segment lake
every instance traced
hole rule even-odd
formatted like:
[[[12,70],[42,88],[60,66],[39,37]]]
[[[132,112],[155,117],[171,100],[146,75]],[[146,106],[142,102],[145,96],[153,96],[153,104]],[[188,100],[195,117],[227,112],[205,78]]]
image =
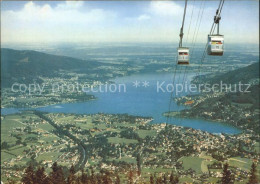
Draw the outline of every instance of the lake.
[[[113,81],[116,83],[112,86],[112,91],[103,92],[106,88],[102,88],[102,91],[96,92],[92,92],[98,99],[86,102],[76,103],[58,104],[39,108],[37,110],[48,112],[65,113],[91,114],[98,113],[104,113],[121,114],[126,113],[131,115],[146,116],[151,117],[154,119],[152,123],[163,123],[167,121],[166,117],[161,115],[169,110],[169,104],[173,74],[166,73],[168,74],[145,74],[135,75],[117,78]],[[218,122],[214,122],[198,119],[170,118],[167,123],[171,124],[198,129],[212,133],[222,133],[233,134],[240,133],[241,130],[226,124]],[[184,106],[178,106],[173,100],[170,107],[170,111],[178,111],[185,108]],[[2,109],[2,114],[5,114],[18,112],[18,109],[8,108],[10,109]],[[183,82],[183,73],[181,74],[176,74],[175,80],[177,84]],[[190,81],[194,74],[187,74],[187,81]],[[178,97],[190,93],[188,92],[182,92],[177,95]],[[115,92],[116,86],[119,87]],[[168,86],[168,92],[167,89],[167,84]]]

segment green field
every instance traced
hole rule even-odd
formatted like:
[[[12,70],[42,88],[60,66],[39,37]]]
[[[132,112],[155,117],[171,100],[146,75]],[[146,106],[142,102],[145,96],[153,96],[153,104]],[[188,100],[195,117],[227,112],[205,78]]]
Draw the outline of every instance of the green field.
[[[234,157],[229,159],[228,160],[228,164],[231,166],[241,168],[243,170],[248,171],[246,172],[250,171],[252,163],[252,160],[245,158],[238,157]],[[259,163],[257,167],[258,171],[260,170],[260,166]]]
[[[39,153],[39,155],[36,159],[39,163],[39,161],[50,160],[57,160],[60,155],[62,155],[62,153],[60,152],[54,152],[56,153],[48,152],[50,153],[45,153],[43,154]]]
[[[10,116],[9,118],[9,116],[3,120],[2,120],[1,124],[2,122],[1,129],[1,143],[5,141],[9,144],[14,144],[16,140],[16,138],[10,136],[10,134],[13,130],[15,128],[22,128],[26,126],[25,124],[19,123],[21,122],[16,119],[22,118],[21,117],[14,115],[15,116]]]
[[[121,159],[117,158],[119,159],[108,159],[111,161],[115,160],[117,162],[121,162],[119,161],[126,162],[132,164],[136,164],[136,158],[132,158],[125,156],[124,155]]]
[[[138,141],[133,139],[129,139],[116,137],[109,137],[108,140],[109,143],[118,144],[132,144],[130,143],[134,144],[138,143]]]
[[[202,172],[202,164],[204,165],[206,164],[203,164],[204,159],[202,158],[197,157],[193,157],[189,156],[191,157],[183,157],[178,160],[183,162],[184,171],[185,170],[191,169],[196,170],[194,171],[198,174],[201,174]],[[203,171],[204,169],[205,165],[204,167],[203,165]]]
[[[22,171],[33,159],[40,164],[43,162],[49,164],[45,171],[50,171],[50,163],[56,161],[61,165],[66,167],[72,163],[76,163],[79,155],[75,150],[77,144],[69,138],[56,133],[55,129],[47,120],[41,119],[30,112],[25,112],[22,114],[17,114],[4,116],[2,123],[1,138],[8,143],[9,148],[1,150],[1,163],[7,170],[11,168],[13,170],[19,166]],[[109,163],[113,161],[117,163],[124,162],[135,171],[137,165],[136,156],[133,152],[138,151],[139,147],[138,136],[142,139],[151,136],[153,140],[158,134],[158,129],[149,128],[153,130],[138,129],[142,127],[133,123],[112,123],[117,122],[114,118],[109,123],[109,118],[104,115],[97,116],[95,115],[84,115],[62,114],[49,113],[47,115],[51,120],[59,125],[61,129],[65,127],[72,133],[76,133],[76,137],[87,142],[91,140],[94,145],[96,139],[87,139],[92,138],[106,137],[108,142],[107,147],[114,143],[115,148],[110,157],[105,158]],[[178,161],[182,162],[183,169],[181,168],[177,171],[174,165],[170,163],[166,165],[156,164],[148,166],[146,161],[151,161],[152,163],[156,160],[164,162],[169,161],[161,159],[169,157],[169,147],[160,146],[161,142],[160,140],[154,148],[150,146],[154,151],[148,154],[144,152],[142,170],[142,179],[149,180],[150,174],[155,174],[159,176],[165,173],[169,176],[171,172],[186,171],[190,169],[195,170],[197,178],[193,178],[188,174],[184,177],[185,174],[179,178],[181,182],[197,183],[201,183],[200,175],[208,173],[208,166],[216,162],[209,152],[205,151],[200,152],[194,156],[187,156],[181,157]],[[246,158],[236,157],[227,159],[231,169],[238,168],[247,171],[251,169],[252,160]],[[100,160],[101,156],[97,154],[92,154],[88,159],[87,167],[92,166],[96,169],[102,161]],[[131,129],[139,135],[133,139],[128,139],[132,136],[120,136],[121,131]],[[125,147],[120,159],[118,152],[118,145]],[[207,179],[207,182],[216,183],[220,179],[211,177]],[[211,173],[222,172],[222,169],[211,169]],[[78,133],[78,131],[83,131],[87,129],[86,133]],[[127,179],[124,174],[122,182]],[[259,143],[252,146],[258,147]],[[69,124],[73,126],[64,126]],[[133,146],[129,144],[138,144]],[[259,165],[257,170],[260,170]],[[22,142],[17,143],[18,140]],[[127,150],[132,147],[129,151]],[[187,155],[192,155],[188,153]]]
[[[12,159],[16,159],[20,156],[24,157],[19,160],[19,165],[24,165],[28,161],[29,161],[31,156],[26,157],[25,150],[29,150],[31,146],[34,147],[39,145],[43,148],[52,145],[54,140],[58,140],[59,138],[51,132],[55,129],[50,124],[46,123],[42,123],[41,121],[36,121],[40,119],[30,112],[26,112],[22,114],[15,114],[6,116],[2,119],[1,132],[1,143],[5,141],[8,143],[9,149],[1,149],[1,164],[6,161],[8,162]],[[48,159],[57,159],[55,158],[61,154],[59,152],[55,153],[48,153],[38,154],[36,158],[37,161],[40,161]],[[26,145],[16,144],[17,138],[14,136],[19,136],[22,142],[27,144]],[[31,128],[31,133],[26,132],[23,130],[26,126]],[[35,120],[38,124],[31,126],[30,123],[33,123]],[[42,133],[43,134],[39,137],[38,133]]]
[[[140,138],[144,139],[145,137],[150,136],[155,136],[156,134],[156,130],[138,130],[136,131]]]
[[[256,151],[256,152],[260,153],[260,143],[258,142],[256,142],[254,146]]]

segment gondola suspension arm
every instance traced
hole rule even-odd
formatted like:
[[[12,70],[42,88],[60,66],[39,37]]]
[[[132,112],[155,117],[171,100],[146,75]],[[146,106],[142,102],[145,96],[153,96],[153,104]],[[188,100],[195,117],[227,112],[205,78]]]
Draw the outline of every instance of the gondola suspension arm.
[[[187,0],[185,0],[185,4],[184,13],[183,17],[182,26],[180,30],[180,36],[179,34],[180,38],[179,47],[182,47],[182,41],[184,33],[183,32],[184,25],[186,13],[187,4]]]
[[[221,13],[224,2],[224,0],[220,0],[220,3],[218,9],[216,11],[216,15],[214,17],[214,22],[211,29],[210,34],[210,35],[213,34],[213,33],[215,29],[215,25],[217,25],[217,34],[219,34],[219,25],[221,18]]]

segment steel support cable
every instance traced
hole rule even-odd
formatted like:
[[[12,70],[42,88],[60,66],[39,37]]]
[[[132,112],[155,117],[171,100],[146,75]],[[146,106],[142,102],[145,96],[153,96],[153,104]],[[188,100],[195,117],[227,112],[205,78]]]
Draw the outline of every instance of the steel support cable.
[[[219,11],[219,15],[220,15],[224,4],[225,0],[222,0],[222,4],[220,6]]]
[[[196,34],[196,32],[198,25],[201,12],[202,6],[202,2],[203,4],[202,0],[201,2],[199,10],[198,15],[196,22],[194,31],[193,35],[192,44],[191,42],[192,48],[190,56],[190,59],[192,59],[192,57],[194,49],[194,42]]]
[[[205,0],[204,1],[201,14],[200,17],[199,23],[197,31],[195,38],[195,44],[196,46],[196,42],[198,34],[200,27],[202,19],[204,13],[205,5]]]
[[[201,2],[199,11],[198,16],[196,21],[196,25],[194,31],[192,42],[192,52],[193,54],[194,46],[195,46],[194,43],[196,39],[195,38],[197,34],[195,33],[198,32],[200,23],[198,23],[202,20],[201,19],[203,12],[202,14],[200,13],[204,11],[201,9],[205,6],[201,6],[203,5],[203,2]],[[181,81],[182,87],[182,89],[185,83],[185,81],[187,70],[188,67],[186,65],[185,70],[183,76],[182,83]],[[177,111],[179,111],[180,106],[178,104]],[[191,57],[193,55],[190,55],[190,59]],[[181,73],[179,77],[180,79],[181,75]]]
[[[188,66],[186,66],[185,69],[183,79],[183,81],[182,85],[184,86],[186,80],[187,70]]]
[[[197,74],[196,76],[200,75],[201,69],[202,64],[206,56],[206,52],[208,47],[208,40],[205,46],[205,49],[204,49],[200,63],[198,69]],[[220,2],[218,8],[216,12],[216,17],[219,17],[221,13],[224,3],[224,0],[220,0]],[[212,35],[214,33],[216,26],[216,24],[215,19],[211,27],[211,29],[209,35]]]
[[[216,25],[214,21],[211,29],[211,30],[209,34],[212,35],[214,32]]]
[[[220,0],[219,6],[217,10],[216,16],[220,16],[220,14],[222,10],[224,2],[224,0]],[[216,25],[215,21],[214,21],[211,28],[209,35],[213,34],[215,29]],[[208,45],[208,41],[206,45],[203,53],[201,62],[205,59],[207,47]]]
[[[216,21],[218,22],[215,22],[215,20],[214,21],[215,24],[213,29],[212,33],[209,34],[213,34],[215,30],[216,25],[218,25],[219,26],[220,16],[221,14],[222,9],[224,4],[224,0],[220,0],[219,8],[218,8],[216,12],[216,16],[215,17],[217,18],[215,19],[219,18],[217,21],[216,19]]]
[[[182,81],[182,82],[178,81],[178,84],[181,84],[182,86],[181,85],[182,89],[183,90],[183,79]],[[177,104],[177,112],[181,111],[180,110],[180,105]],[[183,78],[184,78],[186,72],[187,66],[185,66],[185,70],[183,74]],[[180,80],[181,76],[182,76],[180,72],[179,76],[179,80]],[[181,124],[181,120],[183,119],[178,120],[180,121]],[[177,93],[176,96],[177,98]],[[182,94],[183,92],[182,90]]]
[[[182,26],[180,30],[180,38],[179,47],[182,47],[182,44],[183,32],[185,19],[187,6],[187,0],[185,0],[185,5],[183,17]]]
[[[183,67],[181,65],[179,71],[180,74],[178,78],[178,80],[176,84],[179,84],[180,83],[181,75]]]
[[[185,1],[185,5],[184,12],[182,26],[180,32],[180,40],[179,47],[182,47],[183,31],[184,25],[186,13],[187,5],[187,0]],[[178,85],[180,82],[181,76],[182,70],[181,70],[179,74],[179,77],[177,83]],[[179,111],[179,105],[177,108],[177,111]],[[193,9],[194,7],[194,1],[193,3]],[[189,28],[190,30],[190,26],[189,24]],[[190,23],[191,25],[191,20]],[[192,19],[192,16],[191,17]]]
[[[214,20],[213,25],[211,29],[210,34],[213,34],[216,26],[216,24],[215,20],[216,22],[215,18],[216,18],[220,17],[222,9],[224,4],[224,0],[220,0],[219,6],[216,12],[216,16],[215,16]]]
[[[172,100],[173,96],[174,90],[172,90],[170,96],[170,98],[168,108],[168,112],[166,113],[170,113]],[[175,79],[178,66],[178,64],[176,63],[173,77],[172,81],[173,89],[174,87]],[[170,114],[167,115],[167,119],[166,123],[168,123]],[[177,55],[175,60],[177,61]]]
[[[193,40],[192,52],[191,53],[190,58],[192,58],[194,50],[195,45],[200,27],[202,19],[204,12],[205,5],[205,0],[204,1],[202,4],[201,2],[200,9],[200,10],[198,14],[198,17],[195,29],[194,31]],[[183,82],[182,83],[184,84],[186,79],[187,71],[187,66],[186,66],[183,78]]]
[[[204,12],[205,0],[202,7],[201,5],[202,9],[201,15],[199,11],[199,14],[197,15],[199,15],[197,20],[199,20],[198,28],[197,29],[197,34],[196,31],[196,26],[194,31],[195,37],[193,37],[193,42],[194,40],[192,48],[192,52],[190,56],[190,60],[192,58],[194,50],[194,48],[196,44],[195,44],[197,39],[198,33],[200,28],[201,22],[203,15]],[[182,82],[182,88],[185,84],[185,83],[187,76],[187,68],[188,68],[186,65],[185,69]]]
[[[177,84],[181,84],[182,86],[182,90],[184,89],[183,86],[184,86],[183,81],[181,83],[180,80],[182,77],[182,71],[181,73],[180,71],[179,76]],[[179,110],[180,107],[177,103],[177,112],[179,112],[180,108]],[[185,66],[185,72],[183,74],[183,79],[184,77],[186,72],[187,66]],[[177,94],[175,93],[176,94],[175,97],[177,97]],[[182,121],[180,118],[180,123]],[[184,91],[182,91],[182,92],[183,92]]]
[[[197,77],[200,73],[200,69],[202,65],[202,61],[203,61],[206,55],[206,51],[208,46],[208,40],[203,51],[202,58],[198,64],[197,71],[195,76]],[[215,24],[214,21],[211,27],[210,33],[211,35],[211,33],[214,28]],[[219,6],[220,8],[220,5]],[[193,52],[192,53],[193,55]]]
[[[199,67],[198,71],[197,72],[196,76],[198,76],[199,73],[200,75],[200,69],[205,58],[206,54],[207,47],[208,45],[208,41],[207,43],[204,50],[201,61]],[[224,0],[220,0],[219,8],[218,8],[217,12],[217,16],[221,16],[220,15],[224,2]],[[196,40],[199,29],[200,25],[203,14],[204,9],[204,7],[200,18],[200,22],[198,27],[197,34],[196,31],[196,29],[197,25],[195,28],[194,35],[196,33],[196,35],[196,37],[192,37],[196,39],[193,41],[197,41]],[[211,28],[210,34],[212,34],[214,31],[216,26],[215,22],[214,22]],[[185,84],[185,82],[187,75],[185,75],[186,73],[187,67],[187,65],[185,69],[183,81]],[[195,44],[193,44],[193,49],[194,49]],[[192,52],[191,56],[193,55],[193,51],[192,49]],[[192,42],[194,43],[196,42]],[[190,95],[190,92],[189,93]]]
[[[198,22],[201,10],[202,6],[202,2],[201,2],[199,10],[198,15],[196,22],[194,31],[193,36],[191,43],[192,47],[191,46],[192,53],[191,51],[192,55],[191,53],[190,58],[191,60],[192,58],[194,47],[194,39],[195,37],[198,24]],[[185,74],[187,70],[187,66],[186,65],[185,72],[184,72]],[[185,75],[184,75],[183,80],[184,81],[185,81],[184,78],[185,80]],[[195,2],[194,1],[193,8],[195,5],[194,6]]]
[[[186,44],[188,44],[188,41],[190,29],[193,16],[193,13],[195,4],[195,0],[193,0],[192,10],[191,14],[190,21],[187,34],[186,40]]]
[[[188,44],[188,41],[190,29],[193,16],[194,9],[195,5],[195,0],[193,0],[192,9],[190,20],[190,21],[187,34],[186,40],[186,44]],[[184,73],[184,77],[182,78],[185,78],[185,74],[187,69],[187,67],[186,65]]]
[[[201,23],[204,12],[205,6],[205,0],[204,0],[201,8],[202,8],[201,14],[199,13],[198,19],[199,17],[198,21],[199,19],[198,24],[197,30],[196,32],[196,28],[194,32],[195,36],[193,39],[193,44],[192,49],[193,47],[191,55],[192,58],[194,50],[194,46],[195,48],[197,38]]]
[[[198,75],[200,75],[201,69],[201,67],[203,63],[206,56],[206,51],[208,47],[208,41],[207,41],[202,57],[200,63],[198,71]],[[225,0],[220,0],[219,6],[216,12],[216,17],[220,17],[221,13]],[[211,28],[209,35],[213,34],[216,26],[216,24],[215,19],[214,21]]]
[[[191,16],[188,30],[187,37],[186,38],[186,42],[188,42],[188,40],[190,29],[193,16],[193,13],[195,5],[195,0],[193,0],[193,3]],[[187,70],[187,66],[186,65],[185,69],[182,82],[182,84],[185,77],[185,74]],[[194,34],[193,36],[193,41],[194,39]],[[197,26],[197,22],[196,20],[196,24]],[[192,42],[191,45],[193,42],[192,40]],[[190,58],[191,60],[191,57]]]
[[[185,19],[187,6],[187,1],[189,0],[185,0],[184,14],[183,15],[182,26],[180,30],[180,36],[179,47],[182,47],[182,45],[183,31]],[[173,89],[174,87],[175,79],[178,66],[177,61],[176,63],[177,59],[178,55],[177,54],[175,61],[176,64],[172,83],[173,85]],[[174,90],[172,90],[171,93],[169,102],[168,113],[170,112],[172,99],[173,97]],[[169,113],[167,116],[167,122],[168,124],[169,117]]]
[[[180,81],[181,77],[182,77],[181,72],[179,75],[178,83],[176,84],[181,84],[182,86],[181,85],[182,89],[182,94],[183,92],[183,88],[184,90],[183,85],[184,87],[183,83],[183,79],[181,83]],[[177,112],[181,111],[180,110],[180,105],[177,104]],[[187,66],[185,66],[185,70],[183,74],[183,78],[184,78],[187,68]],[[180,124],[182,121],[182,119],[179,119]],[[177,95],[176,93],[176,97],[177,99]],[[176,87],[176,89],[177,89],[177,88]]]
[[[195,37],[198,24],[199,20],[198,22],[199,19],[202,6],[202,2],[201,2],[199,10],[198,15],[196,22],[194,31],[192,40],[191,45],[192,45],[191,50],[192,51],[190,55],[190,59],[192,59],[193,52],[194,48],[194,41]],[[184,72],[185,74],[187,70],[187,65]],[[185,77],[185,76],[184,74],[183,81]],[[194,4],[193,5],[194,7]]]
[[[187,6],[187,0],[185,1],[185,5],[183,18],[181,30],[180,37],[180,41],[179,46],[182,47],[182,41],[183,35],[183,31],[185,19]],[[180,82],[182,69],[181,69],[177,82],[178,85]],[[190,26],[189,24],[189,28],[190,30]],[[193,7],[194,9],[194,6]],[[191,24],[191,21],[190,22]]]

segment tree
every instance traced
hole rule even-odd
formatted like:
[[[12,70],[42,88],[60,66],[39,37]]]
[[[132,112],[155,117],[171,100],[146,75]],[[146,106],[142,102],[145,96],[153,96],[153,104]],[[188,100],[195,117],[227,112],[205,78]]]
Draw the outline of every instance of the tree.
[[[104,182],[101,181],[103,180],[103,176],[100,174],[96,174],[96,184],[100,184]]]
[[[76,182],[75,169],[73,165],[72,165],[69,171],[69,175],[67,179],[67,183],[70,184],[75,184]]]
[[[141,173],[141,161],[142,163],[141,159],[141,155],[139,154],[137,154],[137,159],[136,157],[138,171],[138,174],[140,177]]]
[[[162,178],[160,177],[159,176],[156,180],[156,184],[163,184]]]
[[[170,177],[170,184],[173,184],[174,180],[174,176],[172,171]]]
[[[179,182],[179,177],[178,176],[174,176],[173,171],[170,176],[170,184],[178,184]]]
[[[106,172],[103,176],[103,184],[112,184],[112,181],[110,177],[110,173],[108,172]]]
[[[11,179],[7,179],[7,184],[16,184],[17,182]]]
[[[251,166],[250,177],[249,178],[249,182],[246,184],[258,184],[259,183],[256,173],[257,173],[256,164],[253,162]]]
[[[65,180],[62,168],[59,166],[58,165],[56,161],[52,166],[52,172],[50,174],[50,181],[54,184],[62,184],[66,183]]]
[[[157,176],[155,172],[153,177],[156,184],[157,178]]]
[[[46,180],[47,176],[46,176],[44,167],[39,167],[35,173],[34,182],[34,183],[41,184],[46,184]]]
[[[133,178],[134,174],[132,170],[130,170],[128,174],[128,184],[133,184]]]
[[[165,173],[163,176],[163,184],[167,184],[167,175]]]
[[[89,179],[87,174],[85,173],[83,169],[81,171],[82,175],[81,173],[81,180],[80,178],[81,182],[81,183],[85,184],[88,183]]]
[[[33,184],[34,182],[34,170],[32,165],[30,165],[26,168],[25,172],[24,176],[23,176],[21,181],[25,184]]]
[[[150,176],[150,184],[154,184],[154,178],[152,174]]]
[[[90,183],[92,184],[96,184],[96,179],[93,168],[91,168],[91,172]]]
[[[16,145],[18,145],[22,144],[22,143],[21,139],[17,139],[16,141]]]
[[[121,183],[119,175],[117,173],[116,178],[115,184],[120,184]]]
[[[8,143],[5,141],[3,141],[1,145],[1,149],[8,149],[9,147]]]
[[[230,170],[228,170],[228,166],[229,166],[227,162],[226,164],[224,164],[223,170],[223,174],[222,181],[221,179],[222,184],[233,184],[232,177]]]
[[[174,180],[174,184],[178,184],[179,182],[179,177],[177,176],[175,176]]]

